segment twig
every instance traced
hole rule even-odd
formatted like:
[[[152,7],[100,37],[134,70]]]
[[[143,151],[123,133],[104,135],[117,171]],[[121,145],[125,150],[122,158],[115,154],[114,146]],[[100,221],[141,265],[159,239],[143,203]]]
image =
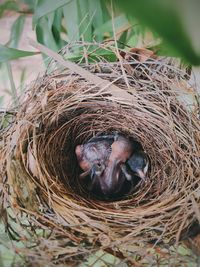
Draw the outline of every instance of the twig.
[[[110,88],[109,93],[111,94],[115,97],[122,99],[128,104],[132,104],[131,96],[129,93],[113,84],[93,74],[79,66],[67,60],[64,60],[60,55],[46,47],[38,43],[31,39],[29,39],[29,41],[30,45],[39,50],[43,53],[47,55],[52,58],[63,66],[80,75],[84,78],[91,82],[93,84],[99,87],[103,87],[102,89],[106,91],[107,93],[106,89]]]

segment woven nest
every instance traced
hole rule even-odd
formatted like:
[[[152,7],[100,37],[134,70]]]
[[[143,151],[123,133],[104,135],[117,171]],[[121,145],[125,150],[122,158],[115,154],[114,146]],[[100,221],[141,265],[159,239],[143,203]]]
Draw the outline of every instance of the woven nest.
[[[175,65],[171,59],[159,58],[145,50],[134,50],[130,53],[123,54],[111,45],[83,44],[78,43],[64,49],[60,52],[64,57],[75,51],[84,51],[84,55],[78,62],[84,71],[84,75],[76,73],[69,68],[60,67],[57,61],[51,62],[45,75],[29,85],[15,113],[9,117],[11,121],[3,133],[1,154],[3,190],[2,199],[5,207],[12,207],[12,216],[7,213],[7,223],[14,216],[19,221],[22,228],[29,231],[40,228],[53,231],[46,237],[36,234],[36,230],[32,231],[31,238],[37,240],[35,248],[37,257],[51,254],[51,259],[77,262],[83,257],[100,248],[107,250],[129,253],[137,250],[136,245],[154,243],[172,243],[179,240],[191,224],[198,220],[198,214],[200,186],[200,126],[197,116],[197,107],[194,102],[192,107],[187,104],[181,96],[195,93],[187,83],[187,74]],[[80,183],[79,176],[81,172],[75,154],[75,147],[85,142],[97,134],[114,132],[118,131],[139,141],[151,159],[151,169],[148,182],[140,186],[131,194],[116,201],[107,201],[96,199]],[[118,59],[113,62],[109,62],[99,55],[102,51],[116,55]],[[106,84],[92,83],[90,73],[102,79]],[[22,231],[17,231],[20,241],[27,235]],[[25,215],[27,223],[22,223]]]

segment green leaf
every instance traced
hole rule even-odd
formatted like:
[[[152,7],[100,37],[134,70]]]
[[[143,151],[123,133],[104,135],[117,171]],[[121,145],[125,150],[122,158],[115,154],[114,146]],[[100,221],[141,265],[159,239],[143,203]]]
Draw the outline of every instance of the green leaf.
[[[134,34],[132,35],[131,36],[129,40],[128,40],[126,44],[131,47],[135,47],[137,43],[138,39],[136,35]]]
[[[8,46],[4,46],[0,44],[0,63],[5,62],[19,58],[23,57],[32,56],[36,54],[38,54],[38,52],[33,52],[21,50],[16,49],[7,47]]]
[[[89,15],[89,5],[88,0],[77,0],[78,13],[79,23],[79,30],[80,34],[79,34],[82,40],[83,39],[85,41],[92,41],[93,36],[92,35],[92,19]]]
[[[61,32],[62,28],[62,22],[63,12],[62,8],[60,8],[56,10],[54,14],[54,18],[53,25],[57,30]]]
[[[42,0],[38,0],[36,6],[35,5],[35,10],[33,18],[33,24],[34,26],[38,23],[39,19],[52,12],[53,12],[59,8],[64,6],[74,0]]]
[[[48,24],[48,28],[51,29],[52,29],[53,22],[54,20],[55,12],[53,12],[45,16],[46,20],[47,19]]]
[[[23,92],[24,90],[24,84],[26,77],[26,69],[25,66],[22,70],[20,77],[20,92]]]
[[[163,42],[159,43],[158,45],[154,45],[147,48],[149,49],[155,53],[156,55],[163,56],[168,56],[177,57],[177,53],[171,50],[169,50],[168,46]]]
[[[0,96],[0,107],[4,106],[3,105],[4,100],[4,96]],[[0,264],[0,266],[1,266],[1,265]]]
[[[121,35],[118,41],[119,43],[118,47],[122,49],[123,47],[124,49],[124,44],[128,43],[127,42],[128,31],[124,31]]]
[[[67,30],[67,36],[70,42],[73,41],[80,40],[79,29],[79,18],[77,2],[79,0],[74,0],[70,2],[69,3],[69,4],[63,7],[64,20],[65,24],[66,25],[64,25]]]
[[[141,25],[135,24],[137,25],[134,25],[129,33],[129,36],[127,38],[126,45],[130,46],[131,47],[135,47],[137,45],[139,37],[142,37],[140,36],[144,35],[145,31],[144,27],[141,26]]]
[[[13,102],[17,104],[17,92],[16,87],[14,82],[12,70],[10,62],[8,62],[6,63],[8,76],[10,83],[10,91],[13,101]]]
[[[116,17],[115,17],[112,23],[112,19],[109,20],[99,27],[95,29],[94,34],[97,34],[102,33],[100,34],[108,33],[112,34],[113,32],[113,26],[114,24],[115,31],[116,31],[125,26],[126,25],[130,24],[129,23],[126,17],[124,16],[126,15],[120,15]]]
[[[58,51],[58,48],[53,35],[51,28],[51,24],[48,23],[48,17],[42,17],[36,27],[37,40],[41,43],[53,50],[56,51]]]
[[[44,41],[46,45],[56,51],[61,48],[65,45],[64,41],[61,39],[61,35],[62,17],[62,8],[60,8],[55,11],[55,12],[50,13],[39,20],[37,26],[36,25],[36,30],[38,33],[38,29],[40,31],[40,35],[37,37],[40,38],[40,42],[44,43]],[[40,30],[37,28],[42,28]],[[41,37],[42,34],[42,39]],[[46,36],[45,38],[43,37]],[[45,40],[46,38],[46,42]]]
[[[168,45],[168,49],[174,52],[181,57],[186,61],[194,65],[200,64],[200,54],[199,41],[198,44],[198,53],[194,48],[194,38],[191,37],[190,31],[195,31],[196,35],[194,33],[193,36],[200,41],[200,36],[199,31],[196,30],[198,26],[190,22],[194,19],[195,22],[200,22],[199,16],[200,6],[200,1],[192,0],[189,1],[185,0],[180,1],[178,0],[170,0],[166,1],[156,0],[139,0],[141,1],[133,0],[128,0],[124,1],[116,0],[115,2],[119,7],[125,11],[126,15],[130,16],[135,17],[154,31],[158,33],[163,39],[164,42]],[[190,26],[187,22],[188,20],[193,26],[195,25],[195,29]],[[190,19],[187,9],[190,8]],[[196,10],[197,11],[192,13],[191,10]],[[187,13],[187,17],[183,15]]]
[[[6,1],[6,2],[0,5],[0,17],[2,17],[4,12],[7,10],[10,10],[19,11],[19,9],[18,5],[16,1]]]
[[[67,4],[69,5],[64,6],[63,8],[64,20],[65,24],[64,25],[67,30],[67,37],[70,42],[80,40],[88,41],[92,41],[94,37],[97,41],[103,41],[103,34],[100,32],[96,32],[95,37],[94,34],[94,29],[101,26],[110,17],[108,14],[105,1],[99,0],[73,0]]]
[[[52,33],[55,41],[59,49],[63,47],[66,44],[64,40],[63,42],[61,35],[63,31],[62,24],[63,11],[62,8],[57,9],[54,13],[54,20],[52,26]]]
[[[104,24],[104,12],[102,11],[106,10],[105,2],[103,2],[100,0],[92,1],[94,0],[90,0],[88,1],[89,5],[89,15],[91,19],[92,17],[92,25],[95,30],[97,28]],[[95,38],[97,41],[101,41],[103,40],[103,36],[102,33],[98,33],[100,34],[96,34]]]
[[[11,33],[9,43],[8,42],[9,47],[16,48],[17,48],[21,35],[23,31],[25,19],[25,17],[26,16],[22,15],[18,17],[14,22],[11,28]]]
[[[104,21],[105,22],[111,19],[111,15],[109,11],[109,8],[106,6],[108,6],[105,0],[101,0],[101,7],[103,15]]]
[[[97,49],[96,45],[95,47],[89,47],[91,48],[87,49],[88,53],[87,58],[88,62],[92,63],[97,62],[99,62],[103,58],[109,62],[114,62],[117,60],[116,55],[115,53],[111,51],[107,51],[103,49]],[[81,49],[78,54],[76,51],[72,53],[69,53],[64,56],[65,59],[78,63],[83,63],[85,62],[85,58],[83,56],[83,52]]]

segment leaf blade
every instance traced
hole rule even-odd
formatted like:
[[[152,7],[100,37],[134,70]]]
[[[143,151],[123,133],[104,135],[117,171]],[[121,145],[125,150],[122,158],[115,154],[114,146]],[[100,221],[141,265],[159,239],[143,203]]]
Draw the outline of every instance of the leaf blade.
[[[64,6],[68,4],[71,0],[47,0],[49,1],[43,0],[39,0],[41,1],[37,1],[37,5],[35,7],[33,19],[33,25],[35,26],[41,18],[52,12],[53,12],[59,8]]]
[[[42,17],[36,27],[37,39],[39,42],[50,48],[55,51],[59,50],[58,49],[58,48],[51,30],[51,25],[49,25],[48,17]]]
[[[128,0],[122,3],[123,2],[119,0],[114,1],[119,7],[125,11],[127,15],[131,17],[135,17],[151,29],[156,32],[162,37],[164,42],[168,44],[169,50],[171,50],[178,55],[182,57],[185,61],[189,62],[194,65],[200,65],[200,50],[198,55],[193,48],[192,40],[188,34],[179,13],[181,9],[183,2],[182,1],[174,0],[163,1],[157,0],[152,1],[140,0],[141,1],[133,0]]]
[[[76,41],[80,39],[79,30],[79,19],[77,2],[76,0],[74,1],[72,1],[67,5],[63,7],[63,11],[64,17],[65,27],[67,30],[67,36],[70,42],[72,41]]]
[[[17,48],[20,38],[24,28],[25,17],[26,16],[22,15],[18,17],[14,22],[11,28],[11,31],[9,43],[9,47],[16,48]]]
[[[6,1],[6,2],[0,5],[0,18],[1,18],[6,10],[10,10],[19,11],[19,8],[17,3],[15,2],[17,1]]]
[[[23,57],[32,56],[38,54],[38,52],[35,52],[20,50],[12,48],[10,48],[6,46],[0,44],[0,63],[6,62],[12,60]]]

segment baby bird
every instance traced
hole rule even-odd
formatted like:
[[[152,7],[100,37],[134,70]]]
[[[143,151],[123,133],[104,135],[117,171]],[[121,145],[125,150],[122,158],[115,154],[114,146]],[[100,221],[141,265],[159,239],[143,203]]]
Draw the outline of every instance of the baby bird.
[[[80,178],[84,178],[88,175],[94,176],[96,172],[99,176],[104,169],[104,164],[107,160],[111,152],[111,147],[109,142],[105,140],[104,140],[97,142],[96,141],[91,139],[88,143],[81,145],[76,146],[75,152],[78,160],[79,165],[84,172],[80,175]]]
[[[127,138],[126,138],[122,135],[117,133],[113,137],[113,142],[111,146],[111,153],[108,159],[105,170],[104,171],[101,176],[99,181],[101,189],[104,195],[108,196],[112,196],[113,194],[117,194],[121,189],[124,183],[125,179],[125,177],[130,180],[131,179],[131,175],[129,175],[127,171],[125,175],[121,175],[121,171],[123,171],[125,167],[125,163],[129,158],[133,152],[133,147],[131,141]]]
[[[146,181],[147,177],[147,173],[149,168],[149,163],[150,163],[148,155],[143,151],[141,150],[134,153],[133,154],[128,160],[127,163],[127,165],[133,174],[141,178],[141,180]]]
[[[79,176],[82,178],[89,176],[91,180],[88,187],[89,190],[102,195],[106,198],[111,198],[122,192],[125,184],[131,186],[137,184],[138,179],[146,180],[149,164],[149,160],[147,154],[143,150],[142,145],[138,142],[116,132],[117,133],[106,135],[102,135],[91,138],[86,144],[78,145],[75,150],[79,165],[84,172]]]

